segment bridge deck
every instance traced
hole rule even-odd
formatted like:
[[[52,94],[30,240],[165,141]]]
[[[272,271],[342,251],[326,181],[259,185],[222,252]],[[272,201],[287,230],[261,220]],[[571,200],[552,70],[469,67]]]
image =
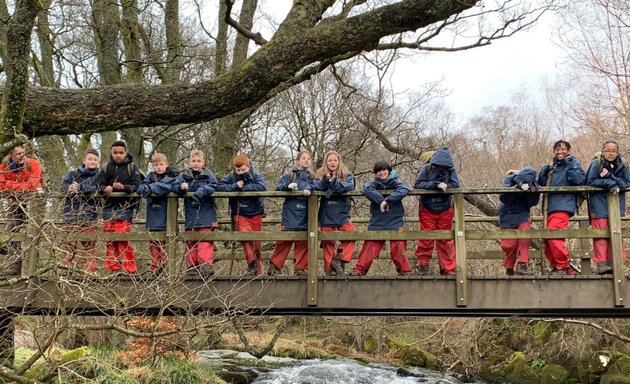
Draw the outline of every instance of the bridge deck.
[[[630,317],[630,307],[616,305],[612,287],[614,283],[612,276],[469,276],[467,280],[467,306],[458,305],[457,282],[453,276],[359,277],[319,277],[316,284],[317,296],[315,306],[308,296],[307,277],[274,277],[261,277],[251,280],[239,278],[219,277],[206,281],[200,278],[188,278],[178,281],[169,281],[165,278],[151,281],[143,281],[134,278],[102,279],[35,279],[0,289],[0,302],[3,307],[25,313],[104,315],[131,313],[155,314],[246,313],[258,315],[421,315],[499,317]],[[624,284],[623,297],[629,297],[628,284]]]

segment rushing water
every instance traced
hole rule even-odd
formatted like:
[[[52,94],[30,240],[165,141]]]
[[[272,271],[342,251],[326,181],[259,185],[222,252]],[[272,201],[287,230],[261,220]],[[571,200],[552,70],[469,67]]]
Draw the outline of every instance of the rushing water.
[[[414,369],[400,371],[396,368],[384,365],[363,365],[351,360],[324,360],[314,359],[312,360],[302,360],[295,365],[261,373],[253,382],[257,384],[402,384],[425,383],[459,384],[463,382],[451,376],[429,371]]]

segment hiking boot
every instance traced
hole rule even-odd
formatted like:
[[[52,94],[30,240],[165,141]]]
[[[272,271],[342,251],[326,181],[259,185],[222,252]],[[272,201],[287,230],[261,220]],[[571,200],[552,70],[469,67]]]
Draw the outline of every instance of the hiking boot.
[[[523,262],[518,262],[516,265],[514,270],[513,273],[517,275],[530,275],[533,274],[529,272],[527,263]]]
[[[355,270],[353,270],[348,274],[351,276],[362,276],[364,275],[360,272]]]
[[[429,274],[429,264],[420,264],[415,267],[416,271],[416,274],[421,276],[425,276]]]
[[[607,274],[612,274],[612,264],[608,261],[597,261],[596,264],[595,273],[600,275]]]
[[[247,264],[247,271],[245,276],[252,277],[254,277],[258,275],[258,265],[256,260],[255,260],[250,263]]]
[[[274,264],[270,262],[269,267],[267,271],[267,275],[270,276],[275,276],[282,275],[282,270],[280,269]]]
[[[294,275],[297,276],[308,276],[308,272],[306,270],[300,269],[296,269]]]
[[[340,259],[336,258],[333,258],[331,262],[331,268],[335,275],[346,275],[344,268],[346,263]]]
[[[198,270],[199,274],[203,277],[209,278],[213,276],[214,276],[215,272],[214,267],[210,264],[203,264],[199,266],[198,265]]]
[[[562,269],[558,269],[554,268],[550,273],[550,275],[557,276],[571,276],[576,275],[576,272],[571,268]]]
[[[511,276],[515,274],[514,269],[510,268],[506,268],[506,275]]]

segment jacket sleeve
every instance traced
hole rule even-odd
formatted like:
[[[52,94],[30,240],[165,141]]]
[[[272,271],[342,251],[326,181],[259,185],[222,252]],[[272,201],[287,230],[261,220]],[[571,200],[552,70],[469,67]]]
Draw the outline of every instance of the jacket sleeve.
[[[108,186],[107,181],[107,173],[108,165],[105,165],[105,168],[101,169],[97,174],[96,178],[97,190],[102,193],[103,193],[106,187]]]
[[[158,196],[164,196],[171,192],[175,184],[176,184],[177,178],[171,178],[167,180],[155,181],[149,184],[149,188],[152,193]]]
[[[289,186],[290,180],[290,171],[289,173],[285,173],[280,179],[276,185],[275,191],[289,191],[288,184]]]
[[[198,196],[205,197],[210,195],[216,191],[217,185],[218,183],[216,178],[212,172],[209,172],[209,183],[199,188],[196,193]]]
[[[175,181],[172,185],[171,188],[171,192],[181,195],[184,195],[187,191],[181,189],[181,184],[186,181],[185,178],[184,173],[180,173],[175,179]]]
[[[574,158],[569,158],[569,166],[567,170],[567,180],[569,185],[576,186],[584,185],[586,177],[585,172],[582,167],[578,159]]]
[[[261,174],[257,172],[252,172],[245,174],[245,181],[242,191],[267,191],[267,186],[266,182]]]
[[[131,193],[135,192],[142,182],[142,178],[138,167],[134,164],[131,172],[129,184],[124,184],[124,191],[127,193]]]
[[[43,188],[42,183],[42,170],[41,166],[38,161],[29,158],[28,160],[30,163],[30,169],[28,181],[26,183],[26,190],[31,190],[31,191]]]
[[[457,172],[454,167],[449,169],[449,179],[447,184],[449,189],[450,188],[460,188],[461,184],[460,179]]]
[[[394,192],[385,198],[385,200],[392,203],[397,202],[401,200],[409,193],[410,189],[410,187],[399,179],[396,179],[395,182],[396,183],[395,187]]]
[[[312,183],[313,188],[314,190],[323,191],[328,190],[332,186],[330,181],[323,178],[321,179],[314,179]]]
[[[596,187],[607,189],[612,188],[616,186],[616,182],[612,178],[612,174],[610,173],[603,177],[600,176],[599,165],[599,160],[594,160],[589,167],[585,183],[586,185]]]
[[[332,180],[330,188],[333,192],[338,193],[343,193],[351,191],[355,189],[355,184],[353,176],[350,172],[343,181],[336,178]]]
[[[69,190],[69,186],[71,185],[74,180],[74,173],[75,172],[71,171],[62,179],[60,186],[62,192],[66,194],[67,194]]]
[[[429,172],[430,164],[424,164],[421,168],[416,177],[416,182],[415,180],[414,188],[419,189],[436,189],[439,182],[433,180],[429,181]]]
[[[376,189],[374,184],[372,181],[365,183],[362,189],[362,193],[372,202],[378,204],[385,200],[384,196]]]
[[[543,165],[539,173],[538,178],[538,185],[542,187],[547,186],[547,178],[550,167],[550,165],[548,164],[544,164],[546,165]]]
[[[216,191],[225,192],[233,192],[238,190],[238,189],[236,185],[236,181],[233,176],[233,172],[229,172],[217,183],[216,190]]]

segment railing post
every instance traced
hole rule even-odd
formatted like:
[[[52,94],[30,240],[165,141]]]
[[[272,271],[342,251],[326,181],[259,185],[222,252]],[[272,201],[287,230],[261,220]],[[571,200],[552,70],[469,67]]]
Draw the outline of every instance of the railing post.
[[[24,253],[19,257],[23,257],[23,263],[22,270],[24,274],[30,276],[34,275],[37,269],[39,250],[39,245],[41,237],[41,227],[45,213],[44,210],[45,203],[44,205],[45,198],[39,195],[32,195],[30,199],[26,217],[26,244],[22,244],[21,251]]]
[[[625,302],[623,296],[625,281],[622,259],[623,252],[623,240],[621,230],[621,219],[619,201],[619,194],[608,193],[608,221],[610,233],[610,246],[612,258],[613,272],[613,286],[615,301],[615,306],[625,306]]]
[[[170,281],[175,277],[179,275],[177,269],[180,261],[183,258],[177,257],[178,217],[178,196],[172,195],[167,197],[167,208],[166,233],[166,255],[167,255],[165,263],[166,273]]]
[[[317,296],[318,256],[319,245],[318,238],[318,222],[317,218],[318,212],[318,197],[315,195],[311,195],[308,200],[308,244],[308,271],[307,294],[308,306],[317,306],[318,297]]]
[[[467,270],[466,266],[467,262],[466,251],[465,230],[464,213],[464,197],[462,193],[456,193],[454,196],[454,216],[455,220],[454,227],[454,236],[457,268],[456,269],[456,282],[457,306],[467,306]]]

